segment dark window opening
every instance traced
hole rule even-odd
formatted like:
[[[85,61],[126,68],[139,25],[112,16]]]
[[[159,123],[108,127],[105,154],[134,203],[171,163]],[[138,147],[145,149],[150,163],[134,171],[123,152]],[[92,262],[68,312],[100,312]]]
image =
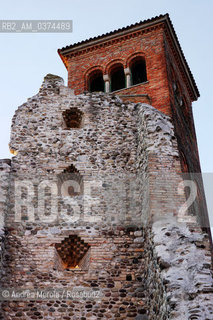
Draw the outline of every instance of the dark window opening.
[[[67,270],[79,269],[83,269],[87,268],[89,261],[89,252],[90,246],[86,243],[85,243],[83,239],[76,235],[69,235],[71,236],[65,238],[61,243],[56,243],[55,246],[57,252],[59,257],[61,268]]]
[[[58,183],[59,195],[64,196],[68,196],[72,197],[82,195],[83,193],[83,178],[77,169],[72,165],[65,169],[64,170],[64,171],[58,175]]]
[[[118,67],[112,70],[111,75],[111,91],[115,91],[118,90],[125,88],[125,76],[123,66],[118,66]]]
[[[77,129],[75,128],[80,128],[82,124],[83,113],[77,108],[72,108],[68,110],[66,110],[62,113],[66,128],[66,129],[70,129],[72,128]]]
[[[89,91],[92,92],[104,92],[104,83],[103,76],[102,72],[97,72],[93,73],[90,77],[89,82]]]
[[[145,60],[141,59],[137,59],[132,63],[131,67],[132,83],[132,85],[135,85],[147,81],[146,66]]]

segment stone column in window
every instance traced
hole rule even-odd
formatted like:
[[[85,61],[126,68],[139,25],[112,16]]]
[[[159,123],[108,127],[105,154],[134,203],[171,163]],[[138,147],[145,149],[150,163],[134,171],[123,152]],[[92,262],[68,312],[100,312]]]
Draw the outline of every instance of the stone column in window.
[[[129,68],[125,68],[124,71],[126,78],[126,86],[128,89],[131,85],[131,73]]]
[[[103,77],[105,84],[105,93],[109,93],[110,91],[110,85],[109,76],[110,75],[107,74],[103,75]]]

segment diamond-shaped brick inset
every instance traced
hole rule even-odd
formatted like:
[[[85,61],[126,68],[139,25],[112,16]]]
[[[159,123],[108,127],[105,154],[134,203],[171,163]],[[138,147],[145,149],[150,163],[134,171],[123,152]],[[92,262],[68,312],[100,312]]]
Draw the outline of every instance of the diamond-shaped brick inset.
[[[55,244],[56,249],[62,261],[64,269],[74,269],[81,268],[82,261],[83,261],[90,247],[89,245],[82,240],[79,236],[75,235],[69,235],[71,236],[65,238],[61,243]]]

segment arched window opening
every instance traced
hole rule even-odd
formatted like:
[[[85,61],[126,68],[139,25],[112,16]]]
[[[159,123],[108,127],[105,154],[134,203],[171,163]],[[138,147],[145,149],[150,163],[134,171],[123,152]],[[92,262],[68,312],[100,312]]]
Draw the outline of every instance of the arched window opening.
[[[117,65],[116,67],[112,69],[110,76],[111,80],[111,91],[114,91],[119,90],[125,88],[125,78],[124,69],[122,65]]]
[[[89,77],[89,91],[92,92],[104,92],[104,86],[103,73],[99,70],[100,71],[96,71],[92,73]]]
[[[145,60],[139,56],[132,61],[130,69],[131,69],[132,81],[132,85],[134,85],[145,82],[147,81],[146,66]]]
[[[68,196],[72,197],[82,195],[83,193],[83,178],[77,169],[72,165],[68,167],[63,171],[63,172],[58,175],[58,184],[59,194],[62,196]]]
[[[77,108],[70,108],[72,109],[66,110],[64,111],[62,115],[64,120],[66,129],[70,129],[72,128],[76,129],[77,128],[81,128],[83,115],[83,112],[81,111]]]

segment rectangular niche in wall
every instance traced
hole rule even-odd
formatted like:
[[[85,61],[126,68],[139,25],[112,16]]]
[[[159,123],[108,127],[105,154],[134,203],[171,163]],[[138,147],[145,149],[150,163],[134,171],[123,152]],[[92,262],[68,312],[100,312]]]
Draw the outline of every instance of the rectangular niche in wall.
[[[69,109],[64,111],[62,115],[63,116],[64,124],[64,129],[75,129],[82,128],[83,118],[83,113],[82,111],[75,107]]]
[[[60,243],[56,243],[55,246],[57,254],[56,256],[58,268],[62,270],[83,270],[88,269],[90,254],[90,246],[86,243],[85,243],[83,239],[76,235],[71,235],[67,237]]]
[[[65,169],[59,174],[58,175],[58,187],[60,191],[59,194],[63,196],[68,196],[72,197],[82,195],[83,193],[83,178],[78,170],[72,164]]]

